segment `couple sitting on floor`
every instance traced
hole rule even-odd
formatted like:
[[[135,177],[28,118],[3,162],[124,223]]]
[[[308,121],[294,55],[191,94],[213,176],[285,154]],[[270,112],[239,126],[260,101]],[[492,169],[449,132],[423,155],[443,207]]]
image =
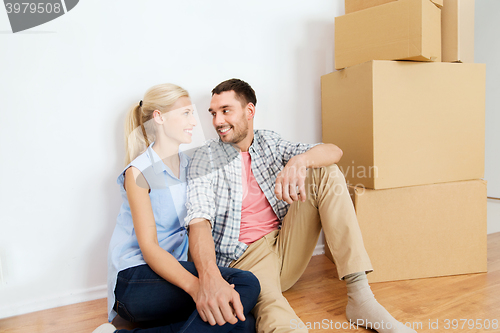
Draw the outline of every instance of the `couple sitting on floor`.
[[[395,320],[375,299],[367,282],[366,273],[372,271],[344,178],[336,164],[343,152],[333,144],[311,145],[284,140],[274,131],[252,129],[256,108],[255,91],[244,81],[232,79],[223,82],[213,89],[209,110],[219,139],[209,141],[195,151],[191,159],[179,151],[179,145],[190,143],[196,122],[188,92],[173,84],[157,85],[148,90],[141,101],[130,111],[126,123],[128,164],[118,178],[123,201],[109,248],[108,309],[110,322],[117,315],[131,322],[142,323],[134,332],[303,332],[307,330],[281,293],[294,285],[304,271],[310,259],[322,228],[336,264],[339,277],[346,281],[348,298],[346,317],[352,322],[378,322],[379,332],[415,332]],[[93,332],[130,332],[116,329],[112,324],[103,324]],[[188,262],[188,247],[192,260]]]

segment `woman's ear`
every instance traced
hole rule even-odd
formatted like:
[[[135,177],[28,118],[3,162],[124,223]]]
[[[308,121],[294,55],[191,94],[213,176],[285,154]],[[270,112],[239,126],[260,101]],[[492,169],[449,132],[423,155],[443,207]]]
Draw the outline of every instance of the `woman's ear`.
[[[153,113],[153,119],[154,119],[156,123],[161,124],[163,124],[164,120],[164,118],[162,114],[159,110],[155,110]]]

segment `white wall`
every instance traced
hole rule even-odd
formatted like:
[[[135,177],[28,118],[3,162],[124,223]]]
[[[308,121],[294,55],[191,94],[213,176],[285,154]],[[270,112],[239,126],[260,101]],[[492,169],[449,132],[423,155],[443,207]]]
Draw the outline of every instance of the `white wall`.
[[[475,62],[486,64],[486,146],[485,157],[486,161],[485,170],[485,178],[488,182],[488,196],[493,197],[500,198],[500,114],[499,110],[500,102],[500,64],[499,60],[500,52],[500,25],[498,19],[500,16],[500,1],[496,0],[476,0],[475,19]],[[500,200],[489,200],[488,201],[488,233],[500,232]]]
[[[255,88],[258,97],[256,127],[277,130],[287,139],[306,142],[321,141],[320,76],[333,71],[333,18],[343,12],[343,2],[330,0],[296,1],[196,1],[130,0],[110,1],[84,0],[65,16],[22,33],[12,34],[5,11],[0,8],[0,149],[2,162],[0,166],[0,257],[4,280],[0,287],[0,318],[66,304],[105,296],[107,246],[121,201],[115,180],[123,165],[122,123],[128,107],[140,100],[146,89],[157,83],[174,82],[189,90],[202,119],[208,107],[211,88],[225,79],[236,77],[246,80]],[[204,133],[212,134],[209,124]]]

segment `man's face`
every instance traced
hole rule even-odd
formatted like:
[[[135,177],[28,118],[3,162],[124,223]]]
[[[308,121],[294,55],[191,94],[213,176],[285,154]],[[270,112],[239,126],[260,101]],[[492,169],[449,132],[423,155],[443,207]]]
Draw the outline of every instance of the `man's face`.
[[[240,101],[237,99],[234,91],[226,91],[219,94],[213,94],[209,110],[213,119],[213,125],[221,140],[226,143],[237,144],[239,143],[247,137],[249,133],[249,120],[253,118],[253,113],[249,109],[250,103],[243,107]]]

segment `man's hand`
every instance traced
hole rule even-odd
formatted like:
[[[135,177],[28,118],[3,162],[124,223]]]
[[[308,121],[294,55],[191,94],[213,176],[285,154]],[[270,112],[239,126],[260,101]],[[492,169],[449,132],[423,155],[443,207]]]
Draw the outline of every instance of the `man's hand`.
[[[211,325],[222,325],[228,322],[232,324],[237,323],[237,318],[244,321],[243,307],[238,293],[234,290],[234,286],[227,283],[222,277],[219,269],[216,264],[214,245],[209,221],[201,218],[191,220],[189,228],[190,232],[189,243],[192,257],[197,269],[199,277],[198,289],[191,294],[201,318]]]
[[[245,321],[242,304],[238,292],[234,290],[234,285],[229,285],[221,276],[217,268],[217,271],[207,272],[200,277],[199,289],[197,293],[195,301],[197,309],[202,319],[212,325],[217,324],[221,326],[227,322],[231,324],[236,324],[239,319]]]
[[[304,154],[298,155],[291,158],[282,171],[277,176],[275,187],[275,194],[279,200],[283,200],[290,204],[299,200],[299,195],[301,201],[305,203],[306,197],[305,180],[307,167]]]

